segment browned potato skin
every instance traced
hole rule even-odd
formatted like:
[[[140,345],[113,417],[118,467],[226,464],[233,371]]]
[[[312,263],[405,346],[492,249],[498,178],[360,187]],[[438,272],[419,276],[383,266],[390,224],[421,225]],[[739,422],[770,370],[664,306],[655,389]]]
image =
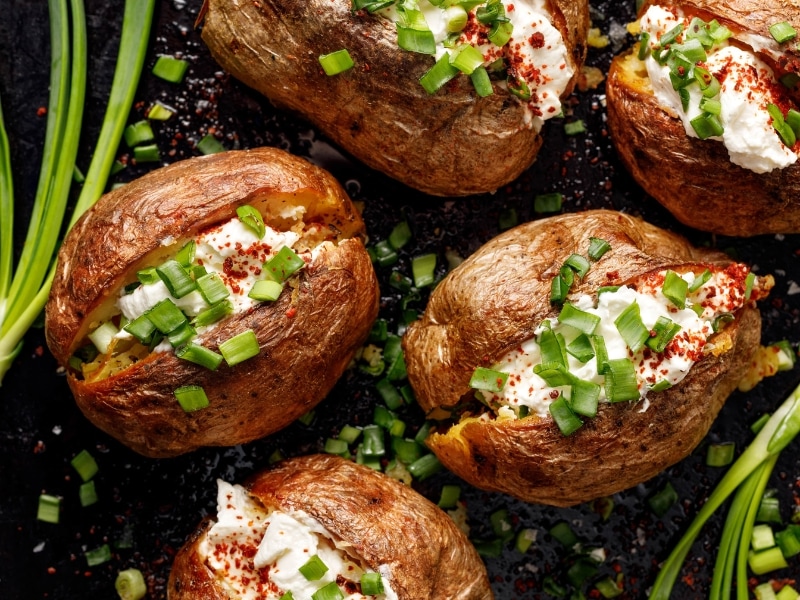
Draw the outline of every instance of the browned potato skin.
[[[678,116],[665,111],[654,96],[643,63],[636,58],[638,46],[612,60],[606,84],[608,120],[615,146],[623,162],[639,184],[683,223],[697,229],[732,236],[750,236],[769,233],[791,233],[800,231],[800,163],[760,175],[731,163],[723,143],[688,137]],[[768,27],[778,21],[788,20],[795,28],[800,29],[800,5],[779,0],[696,1],[679,3],[688,14],[698,14],[707,20],[714,16],[734,31],[747,30],[771,38]],[[800,72],[800,60],[792,42],[783,46],[793,54],[793,72]],[[651,4],[663,4],[658,2],[646,2],[643,11]]]
[[[225,320],[215,327],[204,343],[214,349],[222,341],[249,328],[255,331],[262,350],[259,355],[234,367],[221,366],[216,372],[177,358],[173,353],[154,353],[120,373],[95,383],[80,380],[69,369],[66,377],[78,405],[90,421],[137,452],[152,457],[175,456],[203,446],[229,446],[257,439],[281,429],[309,410],[329,392],[366,336],[377,314],[379,294],[375,273],[363,245],[364,224],[349,198],[331,175],[307,162],[274,148],[235,151],[182,161],[155,171],[104,196],[74,227],[60,249],[57,272],[46,309],[46,341],[57,360],[64,366],[85,336],[89,313],[135,278],[135,274],[161,246],[160,240],[189,238],[210,225],[233,217],[238,206],[266,200],[277,207],[302,203],[309,207],[304,221],[324,222],[336,235],[334,248],[326,251],[300,272],[299,294],[288,288],[275,303],[263,303],[252,311]],[[192,384],[203,386],[211,403],[206,409],[185,414],[174,397],[175,388]],[[275,214],[267,214],[264,221],[277,226],[283,221]]]
[[[693,263],[728,265],[731,259],[716,251],[693,247],[683,238],[625,214],[608,211],[590,211],[539,220],[521,225],[491,240],[452,272],[433,291],[423,318],[410,326],[403,340],[409,380],[424,411],[453,406],[469,391],[469,381],[475,366],[493,362],[531,336],[542,320],[558,314],[549,302],[550,282],[570,253],[585,253],[591,237],[599,237],[610,242],[612,248],[573,290],[573,294],[594,293],[602,285],[619,285],[651,271]],[[449,428],[442,426],[428,438],[427,444],[447,468],[476,487],[503,492],[529,502],[567,506],[618,492],[646,480],[690,453],[702,439],[729,394],[733,391],[760,339],[760,315],[753,305],[740,310],[735,321],[719,335],[730,335],[734,347],[717,357],[709,356],[695,364],[688,377],[668,391],[649,394],[650,407],[643,413],[641,403],[600,404],[597,418],[585,420],[584,426],[571,436],[563,436],[552,419],[531,417],[503,422],[467,419]]]
[[[391,584],[400,600],[428,600],[434,598],[470,600],[484,600],[493,598],[484,564],[470,542],[443,511],[412,489],[378,472],[333,455],[311,455],[285,460],[249,479],[245,487],[267,507],[288,511],[304,510],[338,538],[353,544],[355,552],[373,569],[383,564],[391,567]],[[175,557],[168,586],[168,600],[214,600],[228,598],[220,590],[212,572],[204,564],[196,549],[205,532],[214,522],[206,520],[202,523]]]
[[[458,77],[434,95],[428,95],[417,80],[434,64],[431,57],[398,49],[394,24],[384,19],[351,10],[351,0],[308,0],[302,3],[277,0],[206,0],[202,37],[219,64],[238,79],[268,97],[276,105],[300,113],[336,143],[363,163],[429,195],[460,196],[493,191],[516,178],[533,162],[543,141],[540,135],[523,125],[524,108],[505,90],[495,86],[494,95],[479,99],[468,77]],[[587,0],[551,0],[552,15],[571,53],[576,80],[586,53],[586,39],[589,23]],[[329,77],[323,73],[317,57],[346,47],[356,64],[349,72]]]

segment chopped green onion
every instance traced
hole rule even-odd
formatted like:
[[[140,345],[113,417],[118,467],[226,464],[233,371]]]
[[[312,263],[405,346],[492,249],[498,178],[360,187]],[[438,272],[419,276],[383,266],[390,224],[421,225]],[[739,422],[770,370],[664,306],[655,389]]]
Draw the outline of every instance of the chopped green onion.
[[[649,44],[650,38],[650,34],[647,31],[641,32],[639,39],[639,44],[637,57],[641,61],[645,60],[650,50]]]
[[[418,289],[432,284],[435,280],[435,271],[437,258],[436,254],[430,253],[420,256],[414,257],[411,262],[414,284]]]
[[[182,298],[188,294],[196,288],[196,284],[185,267],[176,260],[171,259],[156,268],[156,272],[167,287],[171,295],[175,298]]]
[[[682,327],[668,318],[663,316],[659,316],[652,329],[652,335],[645,342],[647,347],[658,353],[662,353]]]
[[[596,369],[599,374],[604,374],[608,372],[608,364],[609,360],[604,339],[602,336],[592,335],[589,339],[594,349],[596,360]]]
[[[633,353],[638,352],[644,345],[650,336],[650,332],[641,319],[639,304],[635,300],[619,314],[614,323],[622,338]]]
[[[489,40],[495,45],[499,47],[505,46],[510,41],[513,31],[513,25],[511,21],[506,19],[504,20],[498,19],[493,23],[487,36]],[[527,85],[524,81],[520,81],[521,85],[527,90]],[[510,84],[508,89],[514,93],[514,89]],[[528,90],[527,97],[522,99],[530,99],[530,93]]]
[[[748,556],[748,564],[753,573],[757,575],[761,575],[779,569],[789,567],[781,551],[780,547],[774,546],[758,552],[751,552]]]
[[[221,301],[230,296],[230,291],[217,273],[208,273],[196,279],[196,284],[197,288],[205,300],[209,305],[213,305]]]
[[[223,360],[223,356],[216,352],[201,345],[188,343],[176,349],[175,353],[178,358],[200,365],[211,370],[216,370]]]
[[[790,108],[784,118],[786,123],[790,126],[796,137],[800,137],[800,111]]]
[[[139,282],[143,285],[149,285],[161,281],[156,271],[155,267],[151,267],[138,271],[137,272],[137,278]]]
[[[406,465],[412,464],[423,456],[423,448],[415,440],[402,438],[402,432],[397,436],[390,430],[392,437],[391,446],[396,458]],[[405,429],[405,423],[396,419],[391,428],[395,429],[398,423]]]
[[[482,53],[475,47],[470,44],[463,44],[454,49],[449,58],[451,65],[468,75],[472,74],[477,68],[483,64],[484,58]]]
[[[551,213],[560,211],[563,203],[563,195],[557,191],[552,193],[540,194],[534,197],[534,211],[538,213]]]
[[[559,304],[564,303],[568,295],[571,284],[567,282],[567,281],[563,275],[559,274],[551,280],[551,285],[550,302],[554,304]],[[571,269],[567,269],[565,270],[574,275]]]
[[[374,572],[366,572],[360,577],[361,594],[366,595],[379,595],[384,593],[384,588],[380,573]]]
[[[445,24],[445,28],[448,33],[457,33],[462,31],[465,27],[468,21],[468,14],[465,8],[459,4],[454,4],[444,9],[443,17]]]
[[[570,527],[568,523],[564,521],[560,521],[549,530],[549,534],[566,548],[572,550],[579,543],[579,539]]]
[[[287,246],[283,246],[275,255],[264,264],[265,274],[272,279],[279,282],[285,281],[305,265],[305,261],[295,253],[292,249]]]
[[[157,330],[164,334],[168,334],[174,331],[187,322],[187,318],[174,302],[167,297],[156,304],[150,309],[147,312],[148,319],[153,323]]]
[[[197,334],[196,330],[186,321],[176,329],[169,333],[166,337],[173,348],[177,348],[186,344],[192,340]]]
[[[609,577],[600,580],[595,583],[596,588],[604,598],[614,598],[622,594],[623,590],[614,580]]]
[[[212,133],[208,133],[199,140],[196,145],[196,149],[203,155],[209,155],[219,153],[226,151],[225,147]]]
[[[589,237],[589,243],[588,256],[590,260],[595,261],[599,260],[603,255],[611,249],[611,245],[606,240],[595,237]]]
[[[385,453],[385,444],[383,430],[377,425],[370,425],[363,428],[363,453],[367,456],[383,456]]]
[[[444,485],[441,491],[440,498],[437,505],[441,508],[445,509],[450,508],[455,508],[460,497],[461,491],[461,487],[457,485]]]
[[[250,205],[242,205],[236,208],[237,218],[245,225],[261,240],[266,234],[266,227],[261,213],[254,207]]]
[[[577,120],[573,121],[564,123],[564,133],[569,136],[577,135],[583,133],[587,131],[586,126],[583,120]]]
[[[94,549],[89,550],[84,553],[88,566],[90,567],[99,565],[111,560],[111,552],[109,544],[104,544]]]
[[[472,389],[484,390],[496,393],[502,391],[510,374],[483,367],[477,367],[471,377],[469,384]]]
[[[700,140],[704,140],[710,137],[720,136],[724,133],[724,129],[717,115],[705,112],[707,113],[702,113],[690,121],[690,124]]]
[[[616,402],[636,400],[640,397],[636,377],[635,369],[633,363],[625,357],[621,359],[612,359],[607,361],[607,371],[605,375],[605,388],[606,396],[609,402]]]
[[[548,386],[553,388],[572,385],[576,378],[561,364],[553,363],[547,364],[539,364],[534,366],[533,372],[544,380]]]
[[[170,119],[174,115],[175,111],[160,102],[155,102],[149,109],[146,115],[148,119],[158,121],[165,121]]]
[[[753,272],[749,272],[745,279],[745,300],[749,300],[751,296],[753,287],[755,280],[755,276]]]
[[[677,502],[678,498],[677,493],[671,483],[667,482],[659,491],[648,499],[648,503],[651,509],[658,517],[663,517],[669,509]]]
[[[187,413],[202,409],[209,405],[209,401],[205,392],[201,386],[193,385],[186,385],[178,388],[174,390],[174,394],[182,409]]]
[[[115,581],[115,588],[121,600],[140,600],[145,597],[147,591],[147,587],[142,573],[139,569],[131,568],[119,572]]]
[[[178,83],[182,82],[189,64],[187,61],[167,55],[163,55],[158,57],[152,71],[153,75],[172,83]]]
[[[423,481],[443,469],[443,467],[436,455],[431,453],[423,456],[409,465],[408,466],[409,472],[419,481]]]
[[[595,356],[595,353],[591,343],[590,338],[585,334],[583,333],[577,337],[566,347],[566,351],[577,359],[582,363],[585,363]]]
[[[138,145],[153,141],[155,137],[149,121],[145,120],[142,120],[127,126],[123,132],[123,136],[127,145],[132,148]]]
[[[675,306],[681,310],[685,308],[686,296],[688,289],[688,283],[678,274],[671,270],[667,270],[662,289],[662,294]]]
[[[779,363],[778,370],[781,371],[791,370],[793,368],[796,361],[796,353],[787,340],[783,340],[773,344],[772,348],[775,348],[779,355]]]
[[[514,536],[513,526],[507,508],[502,508],[491,513],[489,518],[492,529],[496,536],[505,542],[510,541]]]
[[[384,378],[376,383],[376,388],[383,400],[390,409],[394,409],[398,408],[404,404],[403,398],[398,390],[388,378]]]
[[[306,426],[310,426],[313,422],[315,418],[316,414],[314,410],[309,410],[308,412],[297,418],[299,422]]]
[[[779,499],[776,497],[765,494],[761,499],[758,508],[755,519],[757,522],[764,523],[774,523],[779,524],[783,522],[780,514]]]
[[[398,46],[404,50],[417,53],[433,55],[436,50],[436,43],[433,33],[429,30],[421,30],[413,27],[409,27],[397,22],[396,25]]]
[[[153,336],[156,331],[156,327],[150,320],[147,311],[132,321],[129,322],[122,328],[127,332],[134,336],[143,344],[148,344],[153,338]]]
[[[722,107],[720,100],[716,99],[706,98],[705,97],[701,99],[700,106],[701,111],[717,116],[720,116]]]
[[[408,222],[404,220],[396,225],[388,236],[387,240],[389,244],[393,249],[398,250],[407,244],[412,239],[412,234]]]
[[[338,435],[337,438],[344,441],[348,444],[352,444],[360,437],[362,432],[361,428],[348,425],[343,426]]]
[[[654,392],[659,392],[664,391],[671,388],[672,384],[666,379],[662,379],[655,384],[650,387],[649,389]]]
[[[84,482],[89,481],[98,472],[99,468],[93,456],[85,449],[72,458],[71,463],[72,466],[81,477]]]
[[[488,0],[485,5],[481,5],[477,9],[475,14],[477,21],[485,25],[489,25],[501,18],[505,17],[505,8],[501,0]]]
[[[573,254],[568,257],[564,263],[564,265],[570,268],[577,274],[579,278],[583,278],[590,268],[590,263],[586,258],[578,254]]]
[[[487,69],[483,66],[478,66],[470,75],[471,80],[474,88],[479,97],[486,97],[492,95],[494,92],[492,84]]]
[[[735,444],[732,442],[724,442],[726,443],[710,444],[707,449],[706,458],[706,465],[712,467],[719,467],[726,466],[732,463],[734,459],[735,449]]]
[[[148,144],[150,145],[136,146],[133,150],[133,158],[137,163],[156,162],[160,161],[160,152],[158,146],[155,144]]]
[[[659,39],[659,44],[662,48],[672,44],[683,31],[683,24],[679,24],[674,27],[668,31],[663,34]]]
[[[769,31],[773,38],[780,44],[795,39],[797,32],[786,20],[785,22],[775,23],[769,27]]]
[[[259,343],[254,331],[252,329],[248,329],[230,338],[219,344],[219,352],[222,354],[229,366],[233,366],[258,355],[260,351]]]
[[[280,296],[283,290],[283,284],[279,282],[271,280],[257,280],[248,293],[248,297],[258,301],[276,301]]]
[[[311,596],[312,600],[343,600],[344,596],[336,582],[330,582],[315,592]]]
[[[577,329],[587,335],[593,334],[601,320],[599,316],[586,312],[577,308],[573,305],[565,302],[558,317],[559,322]],[[588,345],[588,337],[586,342]]]
[[[692,283],[688,287],[688,292],[694,292],[696,291],[711,279],[712,274],[709,269],[705,269],[703,273],[698,276],[696,276]]]
[[[577,379],[572,383],[569,405],[573,412],[579,415],[594,418],[597,413],[601,388],[598,384],[588,381]]]
[[[348,50],[346,49],[341,49],[331,53],[320,55],[318,60],[326,75],[331,76],[345,72],[354,67],[354,62]]]
[[[98,499],[96,491],[95,482],[93,480],[82,483],[79,489],[79,498],[81,506],[84,507],[92,505],[96,503]]]
[[[784,557],[789,558],[800,554],[800,540],[792,529],[788,528],[775,533],[775,540],[777,545],[779,546]]]
[[[536,530],[529,528],[523,528],[518,531],[515,540],[515,549],[519,552],[523,554],[527,552],[536,540]]]
[[[106,321],[87,336],[101,354],[106,354],[110,345],[114,338],[120,331],[112,321]]]
[[[567,571],[567,578],[573,586],[578,587],[582,586],[586,581],[595,576],[598,572],[597,563],[590,558],[581,556],[570,567]]]
[[[196,241],[191,240],[185,244],[181,248],[176,254],[174,258],[179,264],[188,269],[191,267],[195,257],[196,251]]]
[[[524,79],[513,77],[509,74],[506,79],[508,90],[515,96],[524,101],[530,100],[531,96],[530,88]]]
[[[41,494],[39,497],[37,513],[37,520],[50,523],[57,524],[59,523],[60,513],[60,500],[58,497],[46,494]]]
[[[420,77],[420,83],[427,93],[431,95],[435,93],[448,82],[458,75],[461,72],[455,67],[450,64],[449,53],[445,52],[441,58],[434,64],[435,65]]]
[[[427,438],[430,432],[433,427],[433,423],[430,421],[426,421],[420,428],[414,439],[418,443],[424,445]]]
[[[553,332],[551,329],[544,329],[541,333],[538,340],[543,364],[551,368],[555,365],[561,367],[566,370],[568,367],[568,359],[566,349],[566,345],[562,334]]]
[[[227,315],[233,313],[233,304],[228,300],[224,300],[199,313],[192,321],[192,324],[197,327],[204,327],[217,322]]]
[[[549,411],[559,429],[564,436],[569,436],[580,428],[583,424],[579,417],[573,412],[566,401],[562,396],[550,403],[549,407]]]
[[[327,438],[324,445],[323,449],[325,453],[339,455],[345,455],[349,456],[349,451],[347,442],[341,439]]]

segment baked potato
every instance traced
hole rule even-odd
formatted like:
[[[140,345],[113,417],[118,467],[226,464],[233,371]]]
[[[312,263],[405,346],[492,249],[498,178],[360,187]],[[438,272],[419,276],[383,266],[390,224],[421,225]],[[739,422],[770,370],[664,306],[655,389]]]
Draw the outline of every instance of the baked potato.
[[[202,18],[202,38],[219,64],[233,76],[268,97],[276,106],[299,113],[339,146],[365,164],[425,193],[443,196],[460,196],[493,191],[516,178],[533,162],[543,142],[539,132],[544,120],[561,113],[561,100],[572,91],[585,57],[589,21],[587,0],[552,0],[542,3],[518,2],[503,4],[498,0],[465,11],[458,5],[447,10],[461,10],[461,22],[428,0],[387,2],[380,0],[310,0],[303,2],[272,0],[206,0]],[[436,71],[424,78],[448,48],[452,54],[473,61],[461,70],[480,74],[464,76],[445,59]],[[353,67],[329,76],[320,64],[344,51]],[[502,32],[513,25],[510,42]],[[476,61],[472,44],[481,44]],[[447,26],[456,30],[449,39]],[[478,10],[486,23],[477,20]]]
[[[243,488],[219,481],[218,516],[204,520],[175,557],[168,584],[168,600],[204,600],[228,598],[277,598],[290,591],[295,599],[308,598],[322,586],[330,586],[341,593],[323,597],[425,600],[434,598],[489,599],[493,597],[484,565],[473,546],[447,514],[412,489],[379,472],[334,455],[312,455],[284,460],[250,478]],[[298,570],[308,562],[315,562],[311,555],[318,557],[329,570],[319,579],[307,580]],[[363,584],[363,574],[382,582],[383,593]]]
[[[253,440],[279,430],[309,410],[328,393],[366,337],[377,314],[379,291],[372,264],[363,244],[364,224],[350,199],[330,173],[278,149],[261,148],[188,159],[157,170],[103,196],[72,228],[58,253],[57,270],[46,309],[46,337],[50,350],[66,371],[67,381],[81,410],[90,421],[137,452],[154,458],[176,455],[204,446],[229,446]]]
[[[760,341],[760,316],[754,300],[764,297],[773,283],[771,276],[754,277],[747,267],[714,250],[692,247],[684,238],[626,214],[599,210],[551,217],[520,225],[492,239],[447,275],[433,291],[422,318],[410,325],[403,339],[409,381],[422,408],[439,423],[425,442],[447,468],[478,488],[506,493],[528,502],[567,506],[606,496],[643,482],[689,454],[703,438],[729,394],[735,389]]]
[[[792,37],[800,27],[800,6],[797,2],[736,0],[694,0],[674,2],[647,0],[642,7],[638,24],[644,42],[613,59],[607,81],[608,122],[613,141],[623,163],[643,189],[683,223],[700,230],[735,236],[800,232],[800,146],[796,142],[800,129],[800,90],[797,83],[800,72],[800,51]],[[683,32],[671,42],[673,27],[683,25]]]

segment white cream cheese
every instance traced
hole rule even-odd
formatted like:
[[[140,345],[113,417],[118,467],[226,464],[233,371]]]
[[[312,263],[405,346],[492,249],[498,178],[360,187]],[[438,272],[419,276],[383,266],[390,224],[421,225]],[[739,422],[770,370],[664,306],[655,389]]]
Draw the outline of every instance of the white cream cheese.
[[[723,143],[727,148],[732,163],[758,173],[764,173],[787,167],[797,161],[797,153],[785,146],[774,128],[766,106],[776,102],[773,91],[781,86],[770,67],[751,51],[723,42],[709,51],[703,66],[721,82],[719,99],[722,111],[719,117],[724,129],[722,136],[709,138]],[[699,106],[701,95],[698,85],[689,86],[690,99],[687,111],[683,109],[680,97],[670,81],[670,67],[661,65],[650,55],[645,62],[654,93],[660,104],[681,117],[687,136],[698,137],[689,122],[701,113]],[[651,45],[655,45],[662,34],[679,24],[689,25],[680,11],[671,11],[655,5],[649,8],[640,20],[641,30],[649,34]],[[742,39],[753,44],[755,49],[775,54],[775,49],[760,36],[749,35]]]
[[[294,600],[311,600],[312,594],[328,583],[337,582],[346,600],[397,600],[385,573],[382,573],[384,594],[376,596],[363,596],[357,585],[362,574],[370,571],[360,560],[347,552],[348,545],[336,539],[317,521],[301,510],[290,513],[278,511],[269,512],[252,498],[243,487],[218,480],[217,520],[200,543],[199,551],[204,561],[216,574],[231,596],[243,600],[277,600],[287,592],[291,592]],[[316,554],[329,569],[320,580],[308,581],[298,569]]]
[[[292,247],[301,236],[293,231],[280,232],[267,226],[264,236],[259,238],[255,231],[241,222],[237,217],[225,223],[202,232],[196,239],[195,263],[204,266],[207,272],[218,274],[229,291],[234,313],[246,311],[258,303],[247,295],[253,285],[260,277],[263,263],[273,256],[285,246]],[[200,292],[195,290],[181,298],[174,298],[161,280],[154,283],[139,286],[131,293],[126,294],[123,289],[116,305],[127,320],[133,320],[162,300],[169,298],[191,318],[209,307]],[[170,349],[169,343],[155,349]],[[129,336],[124,330],[120,335]]]
[[[709,280],[696,291],[688,294],[685,309],[678,309],[662,293],[664,271],[651,280],[640,282],[637,290],[624,285],[617,290],[600,293],[596,302],[592,296],[582,295],[571,303],[581,310],[601,318],[594,334],[603,337],[609,359],[630,359],[634,365],[640,397],[644,398],[651,387],[663,381],[675,385],[685,378],[693,364],[701,357],[708,337],[713,333],[713,322],[720,314],[733,312],[744,305],[743,276],[746,273],[735,271],[715,271]],[[548,416],[550,403],[561,395],[569,395],[569,387],[551,387],[533,371],[535,366],[543,361],[538,340],[545,327],[541,325],[535,332],[536,337],[526,341],[500,359],[491,369],[510,374],[506,384],[499,393],[481,392],[489,405],[498,407],[498,418],[513,418],[519,407],[527,406],[531,415]],[[657,353],[646,347],[632,354],[613,321],[634,302],[638,303],[643,324],[651,329],[659,317],[665,317],[680,325],[680,330],[662,353]],[[599,374],[595,357],[583,363],[568,353],[568,370],[578,378],[600,385],[601,401],[605,400],[604,376]],[[550,328],[563,335],[567,346],[580,335],[579,330],[550,318]],[[690,284],[694,281],[694,274],[688,273],[681,276]],[[699,316],[692,306],[700,306],[703,310]]]
[[[517,76],[526,82],[531,92],[531,99],[525,103],[527,109],[527,125],[539,131],[544,121],[561,113],[561,95],[567,87],[574,73],[568,55],[568,50],[559,30],[553,24],[545,0],[505,0],[505,15],[513,25],[512,39],[504,46],[499,47],[489,42],[486,37],[489,27],[479,23],[475,16],[477,7],[469,11],[468,23],[455,45],[467,43],[479,49],[484,57],[484,66],[488,66],[498,59],[505,58],[507,64],[513,65]],[[448,36],[444,10],[426,0],[419,0],[418,4],[436,41],[436,60],[449,50],[442,44]],[[377,13],[395,23],[399,19],[396,7],[393,5]]]

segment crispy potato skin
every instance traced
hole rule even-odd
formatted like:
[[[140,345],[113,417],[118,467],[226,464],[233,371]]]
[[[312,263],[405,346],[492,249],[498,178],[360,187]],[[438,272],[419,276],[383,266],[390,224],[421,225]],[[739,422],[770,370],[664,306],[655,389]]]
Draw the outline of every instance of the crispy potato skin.
[[[333,386],[368,333],[377,314],[379,293],[375,274],[362,243],[363,223],[347,195],[329,173],[277,149],[265,149],[237,151],[183,161],[155,171],[105,196],[85,214],[68,235],[59,254],[57,273],[46,309],[46,340],[57,361],[64,366],[83,338],[91,311],[117,293],[167,240],[188,238],[210,225],[234,217],[237,206],[264,200],[277,211],[286,206],[307,205],[305,221],[321,221],[337,233],[336,244],[322,250],[316,259],[300,272],[300,284],[296,294],[288,288],[278,300],[225,320],[204,336],[204,344],[213,349],[222,341],[249,328],[256,332],[261,354],[232,368],[223,365],[215,372],[177,358],[172,352],[153,353],[116,375],[93,383],[79,379],[70,370],[66,376],[79,407],[94,424],[144,456],[162,457],[177,455],[203,446],[234,445],[263,437],[291,423],[322,399]],[[174,389],[189,384],[203,386],[211,403],[206,409],[186,414],[174,398]],[[266,222],[281,222],[276,215],[265,215]]]
[[[590,211],[538,220],[515,228],[488,242],[444,279],[432,294],[423,318],[410,326],[403,341],[410,383],[424,411],[456,405],[469,390],[469,380],[476,365],[490,363],[532,336],[535,328],[543,319],[558,314],[549,303],[550,281],[570,253],[585,253],[590,235],[609,241],[612,248],[573,290],[573,294],[592,293],[602,285],[619,285],[646,272],[693,263],[728,265],[732,261],[719,252],[693,247],[683,238],[625,214],[608,211]],[[696,363],[688,377],[668,391],[648,394],[649,408],[643,413],[641,403],[601,404],[597,418],[588,421],[572,436],[564,437],[550,417],[497,422],[467,418],[449,428],[443,427],[429,437],[426,443],[448,469],[482,489],[507,493],[526,501],[561,506],[569,506],[620,491],[646,480],[690,453],[700,441],[736,384],[760,339],[760,317],[757,309],[749,306],[737,312],[737,319],[721,335],[730,336],[733,348],[717,357],[709,356]]]
[[[537,132],[523,125],[524,109],[506,90],[495,86],[495,94],[482,99],[478,98],[468,77],[458,77],[435,95],[428,95],[417,81],[433,64],[431,57],[398,49],[394,24],[382,18],[352,11],[350,0],[308,0],[302,3],[278,0],[207,0],[202,37],[216,60],[227,71],[280,106],[300,113],[342,148],[367,165],[389,175],[410,186],[433,195],[459,196],[492,191],[518,177],[534,160],[543,140]],[[570,52],[577,79],[585,54],[589,21],[587,0],[550,0],[551,11]],[[357,65],[347,72],[329,78],[322,70],[317,57],[346,47]]]
[[[637,47],[613,59],[606,83],[608,120],[615,146],[622,161],[639,184],[683,223],[697,229],[732,236],[750,236],[769,233],[791,233],[800,231],[800,163],[760,175],[731,163],[725,146],[719,142],[688,137],[678,116],[662,109],[652,91],[644,64],[636,58]],[[722,2],[718,0],[700,1],[679,2],[688,14],[697,14],[709,20],[713,16],[735,31],[750,31],[772,39],[767,28],[778,21],[787,20],[800,29],[800,5],[780,0]],[[800,60],[793,44],[785,44],[794,72],[800,72]],[[650,5],[664,3],[646,2],[643,11]]]
[[[444,512],[413,490],[382,474],[333,455],[311,455],[286,460],[250,478],[245,487],[267,507],[285,511],[305,511],[338,538],[353,544],[355,552],[374,570],[380,565],[388,565],[391,572],[391,584],[400,600],[425,600],[436,598],[475,600],[493,598],[484,564],[467,538]],[[176,556],[168,585],[168,600],[214,600],[227,597],[220,593],[212,572],[206,567],[198,553],[198,546],[205,532],[214,522],[204,521]]]

